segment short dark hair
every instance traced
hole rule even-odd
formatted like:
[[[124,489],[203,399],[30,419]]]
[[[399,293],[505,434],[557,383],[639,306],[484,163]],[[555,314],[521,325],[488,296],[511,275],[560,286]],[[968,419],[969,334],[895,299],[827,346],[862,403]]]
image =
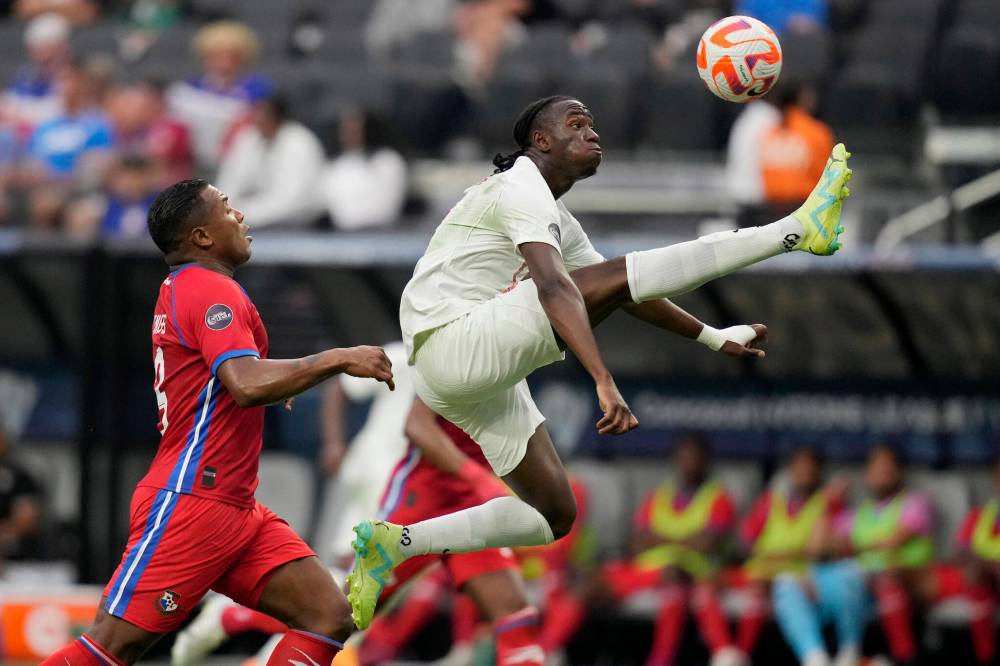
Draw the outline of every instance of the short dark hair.
[[[530,144],[531,134],[538,116],[552,103],[574,99],[564,95],[553,95],[536,100],[527,106],[518,117],[513,128],[513,137],[518,147],[517,151],[508,155],[497,154],[493,159],[493,163],[496,168],[493,173],[500,173],[509,169],[513,166],[517,158],[524,155]]]
[[[772,90],[770,96],[776,106],[780,109],[785,110],[798,105],[803,92],[813,86],[807,80],[801,79],[787,79],[776,85],[774,90]]]
[[[898,446],[890,442],[879,442],[870,448],[866,457],[868,461],[879,455],[888,455],[892,460],[896,467],[902,468],[906,466],[906,461],[903,450]]]
[[[675,445],[677,449],[691,447],[698,451],[700,455],[706,458],[711,458],[711,448],[707,437],[704,432],[696,431],[688,431],[680,434]]]
[[[800,457],[806,457],[812,460],[814,464],[821,467],[825,462],[825,457],[823,452],[817,445],[810,443],[796,445],[791,451],[789,455],[789,460],[793,460]]]
[[[290,104],[287,96],[282,92],[274,92],[265,96],[258,100],[258,104],[266,107],[271,114],[281,122],[290,119]]]
[[[147,224],[150,235],[157,247],[166,255],[176,250],[180,245],[182,233],[187,229],[192,214],[203,204],[201,194],[210,183],[202,179],[194,178],[178,182],[164,190],[157,196],[148,213]]]

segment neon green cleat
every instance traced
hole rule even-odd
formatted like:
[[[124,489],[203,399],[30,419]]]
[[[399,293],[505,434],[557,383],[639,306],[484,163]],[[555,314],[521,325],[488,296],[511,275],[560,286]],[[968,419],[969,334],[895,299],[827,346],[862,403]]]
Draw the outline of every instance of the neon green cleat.
[[[833,255],[841,246],[839,236],[845,230],[840,223],[842,200],[851,194],[845,184],[852,178],[852,171],[847,165],[847,160],[851,155],[842,143],[838,143],[833,149],[824,169],[823,175],[803,205],[792,214],[804,227],[805,235],[794,248],[818,255]]]
[[[399,544],[405,530],[402,526],[382,521],[366,520],[352,528],[357,537],[352,544],[355,554],[353,568],[347,579],[349,587],[348,600],[352,608],[352,618],[358,629],[363,630],[367,628],[372,620],[377,602],[390,577],[392,570],[400,563],[406,559],[399,550]]]

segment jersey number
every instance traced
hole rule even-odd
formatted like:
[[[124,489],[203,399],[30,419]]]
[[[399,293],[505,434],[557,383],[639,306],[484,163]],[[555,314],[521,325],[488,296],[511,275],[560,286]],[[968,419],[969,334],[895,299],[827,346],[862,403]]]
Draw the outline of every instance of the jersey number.
[[[163,352],[162,348],[156,347],[154,358],[154,369],[155,375],[154,392],[156,396],[159,416],[158,428],[162,436],[165,432],[169,424],[168,419],[168,411],[167,396],[165,392],[161,390],[165,377],[165,368]]]

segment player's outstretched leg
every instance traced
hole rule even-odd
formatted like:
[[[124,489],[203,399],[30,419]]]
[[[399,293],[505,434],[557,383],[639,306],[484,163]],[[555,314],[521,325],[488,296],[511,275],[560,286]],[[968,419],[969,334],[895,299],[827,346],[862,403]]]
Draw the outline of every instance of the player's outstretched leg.
[[[355,625],[365,630],[374,615],[376,604],[395,567],[409,557],[431,553],[458,553],[500,547],[545,545],[569,533],[576,516],[576,504],[566,474],[545,428],[542,424],[529,439],[524,458],[504,479],[520,497],[499,497],[478,506],[406,526],[397,525],[383,521],[364,521],[354,528],[357,535],[353,545],[356,554],[353,571],[348,578],[349,588],[348,596]]]
[[[841,247],[839,237],[843,230],[841,223],[842,200],[850,194],[847,184],[853,174],[847,165],[848,153],[843,144],[837,144],[833,150],[820,180],[804,204],[791,215],[768,225],[711,234],[692,241],[627,255],[625,259],[629,293],[634,302],[673,297],[690,291],[709,281],[773,256],[794,250],[804,251],[820,255],[831,255]],[[575,271],[574,275],[597,268],[592,266]]]

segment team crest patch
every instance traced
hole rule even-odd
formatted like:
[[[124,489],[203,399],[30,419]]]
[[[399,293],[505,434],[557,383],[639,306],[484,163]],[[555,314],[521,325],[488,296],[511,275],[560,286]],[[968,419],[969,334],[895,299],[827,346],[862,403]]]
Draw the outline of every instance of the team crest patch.
[[[558,224],[553,223],[548,226],[548,229],[553,236],[557,242],[561,244],[561,230]]]
[[[180,609],[180,599],[181,595],[166,588],[161,596],[156,599],[154,603],[159,613],[163,615],[169,615],[174,613]]]
[[[205,322],[208,327],[213,330],[222,330],[228,327],[233,321],[233,312],[229,306],[222,304],[214,304],[208,308],[205,317]]]

